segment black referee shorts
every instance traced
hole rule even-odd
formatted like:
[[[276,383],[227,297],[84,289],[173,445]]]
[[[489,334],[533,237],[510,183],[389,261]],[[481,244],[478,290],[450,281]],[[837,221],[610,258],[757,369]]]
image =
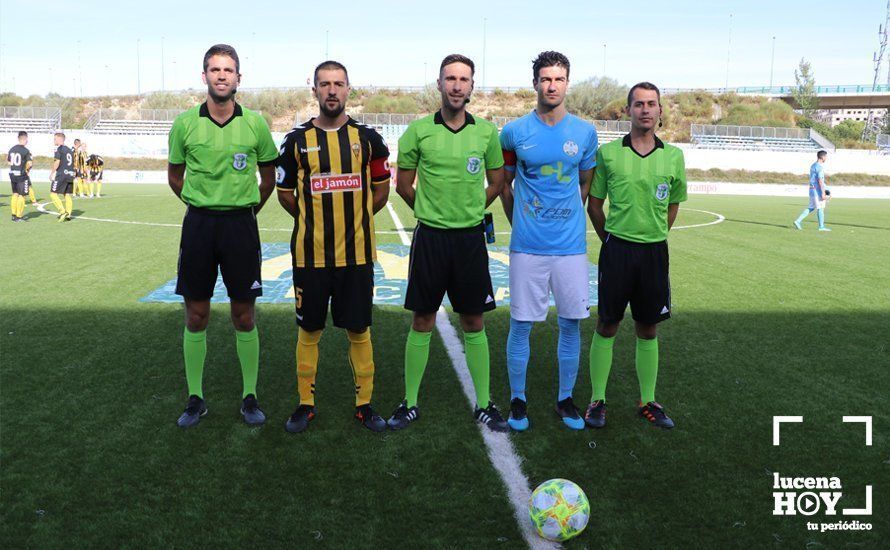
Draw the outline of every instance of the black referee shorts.
[[[325,327],[329,303],[334,326],[355,332],[360,332],[371,326],[374,279],[374,263],[360,265],[326,268],[294,268],[293,273],[297,325],[308,331],[321,330]]]
[[[408,283],[406,293],[405,308],[418,313],[432,313],[438,311],[446,292],[455,312],[461,314],[478,314],[495,309],[495,303],[489,269],[489,263],[483,225],[462,229],[440,229],[418,223],[413,235],[409,263]]]
[[[234,300],[250,300],[262,295],[261,260],[261,248],[256,219],[252,207],[230,210],[216,210],[188,206],[183,220],[178,267],[176,294],[195,300],[208,300],[212,297],[219,269],[229,297]]]
[[[670,318],[671,300],[669,274],[669,258],[667,241],[652,243],[638,243],[625,240],[609,234],[607,239],[601,246],[598,269],[598,316],[600,321],[610,324],[620,322],[629,302],[633,320],[646,324],[655,324]]]

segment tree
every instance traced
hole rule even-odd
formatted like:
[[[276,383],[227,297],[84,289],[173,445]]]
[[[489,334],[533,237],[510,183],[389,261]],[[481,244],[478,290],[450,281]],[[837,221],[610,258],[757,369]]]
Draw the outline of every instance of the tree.
[[[792,97],[797,103],[805,118],[811,118],[818,107],[818,97],[816,94],[815,80],[813,74],[811,64],[802,58],[798,67],[795,71],[796,88],[792,92]]]
[[[598,117],[611,101],[624,99],[626,103],[627,87],[608,77],[598,78],[594,77],[570,86],[566,101],[566,106],[569,111],[579,116],[590,118]]]

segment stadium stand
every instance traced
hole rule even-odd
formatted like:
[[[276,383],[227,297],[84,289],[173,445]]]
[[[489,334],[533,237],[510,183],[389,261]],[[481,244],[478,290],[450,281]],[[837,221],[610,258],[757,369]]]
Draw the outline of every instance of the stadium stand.
[[[169,134],[174,118],[183,110],[171,109],[149,109],[134,111],[130,111],[107,109],[99,109],[89,118],[84,128],[98,134],[137,135],[148,135]]]
[[[22,130],[34,133],[51,133],[61,128],[61,109],[56,107],[10,107],[0,107],[0,132],[17,132]]]
[[[883,154],[890,154],[890,134],[878,134],[876,138],[876,145],[879,151]]]
[[[816,151],[823,149],[834,152],[835,147],[831,142],[812,129],[795,128],[759,127],[691,124],[691,140],[694,147],[710,149],[751,150],[800,152]]]

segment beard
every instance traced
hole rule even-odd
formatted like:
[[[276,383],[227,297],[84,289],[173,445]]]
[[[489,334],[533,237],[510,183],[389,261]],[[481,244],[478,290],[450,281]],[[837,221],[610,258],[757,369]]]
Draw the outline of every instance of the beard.
[[[234,98],[237,92],[237,86],[233,86],[227,94],[223,95],[219,94],[212,85],[208,84],[208,94],[215,103],[224,103]]]
[[[320,110],[322,114],[326,117],[333,119],[338,117],[343,112],[345,108],[344,104],[338,102],[337,107],[333,108],[329,108],[326,102],[320,102]]]

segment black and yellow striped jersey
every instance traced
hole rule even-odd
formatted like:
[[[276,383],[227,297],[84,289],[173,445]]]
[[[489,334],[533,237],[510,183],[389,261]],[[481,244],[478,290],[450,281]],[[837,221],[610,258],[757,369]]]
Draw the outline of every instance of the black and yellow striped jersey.
[[[74,169],[82,173],[86,172],[87,158],[87,153],[82,147],[74,150],[74,157],[73,159]]]
[[[314,126],[312,119],[296,127],[286,135],[281,145],[277,162],[277,186],[279,190],[292,190],[296,195],[298,212],[292,237],[294,267],[337,267],[366,264],[376,260],[376,247],[374,226],[372,185],[390,185],[390,172],[388,162],[389,151],[382,137],[373,129],[349,118],[339,130],[326,131]]]
[[[104,165],[104,161],[101,156],[94,154],[90,154],[87,160],[87,165],[92,172],[97,172],[101,170]]]

